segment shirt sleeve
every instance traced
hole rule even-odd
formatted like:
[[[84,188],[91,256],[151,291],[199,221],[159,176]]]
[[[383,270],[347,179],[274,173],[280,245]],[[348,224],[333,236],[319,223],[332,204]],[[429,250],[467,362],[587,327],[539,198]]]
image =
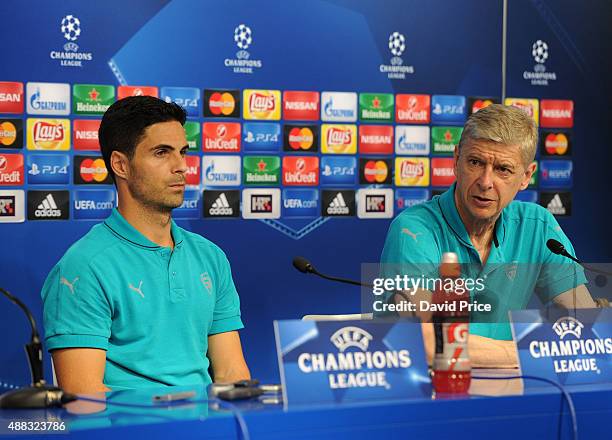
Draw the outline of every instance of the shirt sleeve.
[[[543,262],[535,289],[542,302],[546,303],[552,300],[560,294],[586,283],[587,281],[582,267],[568,258],[561,255],[553,254],[544,244],[543,248],[544,254]],[[545,212],[546,220],[546,240],[553,238],[562,243],[569,254],[575,256],[575,251],[570,241],[561,228],[557,221],[551,213],[542,208]]]
[[[411,279],[426,278],[435,278],[438,274],[438,267],[441,260],[441,251],[431,226],[427,224],[426,220],[416,215],[403,214],[392,222],[387,235],[381,257],[380,272],[380,278],[407,277]],[[383,298],[388,302],[393,292],[387,292]],[[374,313],[377,317],[386,315],[386,313]],[[381,300],[376,295],[373,300]]]
[[[215,306],[213,314],[213,320],[209,331],[209,335],[232,331],[240,329],[244,327],[241,318],[239,297],[234,284],[232,277],[230,264],[223,251],[219,250],[218,267],[218,279],[217,283],[218,287],[216,293]]]
[[[43,316],[46,346],[49,351],[62,348],[74,348],[78,347],[103,349],[107,351],[111,328],[112,319],[111,307],[98,279],[87,263],[80,261],[76,258],[64,258],[50,272],[43,286],[41,294],[43,302]]]

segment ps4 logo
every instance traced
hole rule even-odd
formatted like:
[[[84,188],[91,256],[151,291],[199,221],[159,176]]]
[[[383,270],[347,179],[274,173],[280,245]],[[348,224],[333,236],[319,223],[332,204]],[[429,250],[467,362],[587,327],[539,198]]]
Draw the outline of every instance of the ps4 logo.
[[[62,166],[56,165],[44,165],[40,168],[37,163],[32,163],[30,171],[29,169],[28,174],[35,176],[41,174],[47,174],[51,175],[60,174],[67,174],[68,170],[66,165]]]

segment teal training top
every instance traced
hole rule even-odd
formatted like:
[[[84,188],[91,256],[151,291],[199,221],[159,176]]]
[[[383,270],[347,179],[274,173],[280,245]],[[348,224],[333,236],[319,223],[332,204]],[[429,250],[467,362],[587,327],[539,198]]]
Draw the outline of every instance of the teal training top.
[[[63,348],[86,347],[106,350],[104,384],[113,389],[140,388],[163,385],[210,384],[208,351],[208,336],[242,328],[238,296],[233,282],[229,263],[223,251],[213,243],[198,235],[182,229],[172,221],[171,232],[175,245],[173,250],[151,242],[126,221],[116,208],[107,220],[95,226],[81,239],[74,244],[50,272],[42,289],[46,346],[49,351]]]
[[[512,340],[508,311],[526,308],[534,292],[538,294],[541,301],[546,304],[556,296],[586,282],[583,269],[565,257],[553,254],[546,246],[546,241],[552,238],[562,242],[570,254],[575,255],[573,247],[555,219],[545,208],[533,203],[514,201],[502,210],[494,228],[494,236],[489,255],[484,268],[476,248],[472,244],[455,204],[453,184],[447,191],[427,202],[405,209],[391,224],[381,257],[381,274],[385,277],[391,277],[407,275],[411,278],[436,278],[443,252],[456,252],[462,267],[462,278],[482,279],[483,290],[472,289],[470,295],[472,302],[491,305],[491,312],[472,311],[470,333],[502,340]]]

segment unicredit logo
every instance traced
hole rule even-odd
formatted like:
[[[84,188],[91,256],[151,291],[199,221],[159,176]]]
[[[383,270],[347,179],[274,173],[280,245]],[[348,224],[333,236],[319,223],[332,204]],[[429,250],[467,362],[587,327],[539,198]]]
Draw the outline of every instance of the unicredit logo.
[[[332,127],[327,134],[327,141],[328,145],[350,145],[352,141],[352,136],[350,130],[344,130]]]
[[[62,141],[64,138],[64,127],[60,124],[52,124],[45,122],[39,121],[34,124],[34,142],[51,141]]]
[[[258,93],[253,93],[249,98],[249,108],[251,112],[260,112],[273,111],[276,105],[274,95],[266,95]]]

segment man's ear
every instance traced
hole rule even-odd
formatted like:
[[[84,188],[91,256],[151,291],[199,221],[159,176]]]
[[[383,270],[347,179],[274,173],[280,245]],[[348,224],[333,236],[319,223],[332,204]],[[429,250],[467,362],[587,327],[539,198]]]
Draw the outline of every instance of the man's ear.
[[[459,150],[459,144],[457,144],[454,149],[453,156],[453,167],[454,175],[457,176],[458,174],[458,170]]]
[[[123,179],[127,179],[129,174],[129,160],[125,154],[116,150],[111,152],[110,161],[110,165],[115,176]]]
[[[532,176],[536,171],[537,166],[535,161],[528,166],[520,186],[520,190],[523,190],[527,188],[531,179]]]

